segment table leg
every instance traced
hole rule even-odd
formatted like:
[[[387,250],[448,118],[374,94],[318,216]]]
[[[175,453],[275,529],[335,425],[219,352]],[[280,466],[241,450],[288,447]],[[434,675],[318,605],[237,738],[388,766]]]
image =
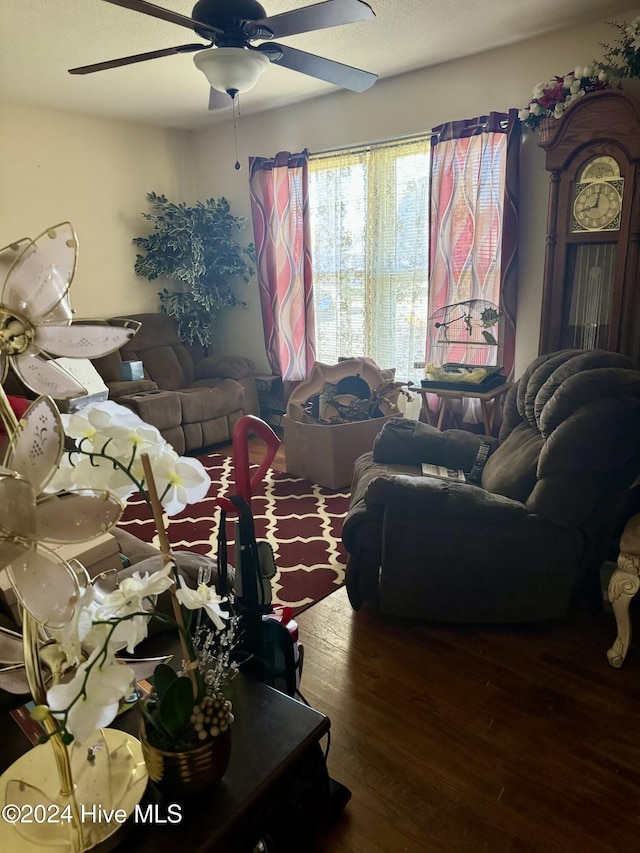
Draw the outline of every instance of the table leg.
[[[608,662],[615,668],[620,668],[626,656],[631,641],[631,624],[629,614],[629,609],[632,598],[640,588],[640,558],[621,553],[618,558],[618,567],[611,577],[608,589],[608,595],[616,618],[617,634],[616,640],[607,653]]]
[[[489,414],[487,406],[487,401],[480,400],[483,423],[485,431],[485,435],[490,436],[492,435],[493,423],[493,407],[491,410],[491,414]],[[495,406],[495,400],[494,403]]]
[[[435,426],[436,419],[429,406],[428,394],[421,394],[421,406],[419,419],[423,422],[431,426]]]

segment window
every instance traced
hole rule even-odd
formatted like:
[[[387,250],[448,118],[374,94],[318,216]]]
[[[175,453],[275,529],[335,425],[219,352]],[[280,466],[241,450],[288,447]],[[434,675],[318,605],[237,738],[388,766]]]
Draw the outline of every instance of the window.
[[[369,356],[382,368],[395,367],[398,379],[419,381],[423,374],[428,302],[428,257],[429,165],[430,135],[309,157],[309,186],[317,360],[326,363],[336,363],[339,357]]]

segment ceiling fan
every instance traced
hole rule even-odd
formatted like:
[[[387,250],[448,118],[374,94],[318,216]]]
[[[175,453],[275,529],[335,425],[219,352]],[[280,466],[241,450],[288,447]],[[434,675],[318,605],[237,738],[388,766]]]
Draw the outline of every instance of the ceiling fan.
[[[356,92],[363,92],[375,83],[377,75],[269,40],[375,18],[375,13],[364,0],[329,0],[268,17],[263,7],[255,0],[198,0],[189,17],[142,0],[102,0],[110,3],[193,30],[209,43],[185,44],[69,69],[70,74],[82,75],[181,53],[195,53],[194,62],[209,80],[211,87],[209,109],[219,109],[230,105],[238,92],[249,91],[270,62]],[[254,45],[254,41],[264,42]]]

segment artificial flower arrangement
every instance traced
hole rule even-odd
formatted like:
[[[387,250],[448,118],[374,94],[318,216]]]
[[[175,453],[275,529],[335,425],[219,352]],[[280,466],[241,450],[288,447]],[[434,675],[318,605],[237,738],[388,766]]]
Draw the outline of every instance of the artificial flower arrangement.
[[[116,654],[124,645],[130,654],[146,636],[150,617],[171,623],[180,634],[184,661],[181,675],[162,662],[154,670],[154,691],[148,700],[139,702],[149,739],[166,750],[185,750],[226,730],[233,720],[230,702],[221,694],[221,688],[234,674],[238,666],[231,660],[237,617],[222,605],[229,602],[207,584],[212,578],[203,576],[196,590],[186,585],[169,553],[165,566],[153,575],[136,573],[122,580],[113,592],[102,594],[91,584],[81,593],[72,618],[62,629],[51,632],[65,654],[65,668],[75,668],[72,680],[52,687],[46,696],[51,713],[61,721],[65,736],[83,740],[93,729],[109,724],[104,721],[132,691],[132,670],[118,662]],[[50,486],[56,490],[89,487],[108,491],[124,500],[134,492],[141,493],[154,513],[154,492],[168,516],[180,512],[186,504],[199,502],[207,493],[211,481],[199,460],[179,456],[155,428],[121,405],[108,401],[87,406],[73,415],[61,415],[66,435],[75,441],[74,447],[66,452]],[[154,609],[149,603],[165,590],[174,601],[174,619]],[[204,611],[194,630],[179,605],[187,611]],[[111,689],[110,701],[105,705],[98,699]]]
[[[134,689],[136,672],[117,654],[124,649],[130,654],[147,635],[149,620],[155,618],[174,626],[180,636],[184,661],[182,674],[161,663],[154,670],[154,691],[148,700],[139,702],[149,740],[165,750],[189,749],[226,730],[233,721],[231,705],[220,690],[238,669],[232,658],[237,617],[227,608],[233,603],[218,595],[205,576],[195,590],[186,585],[170,555],[162,569],[152,574],[136,572],[120,581],[114,590],[106,592],[99,576],[93,583],[85,579],[67,618],[60,616],[54,598],[45,603],[37,591],[27,589],[13,563],[9,568],[26,607],[35,613],[57,646],[56,683],[47,690],[46,703],[37,705],[33,713],[40,721],[51,715],[58,721],[64,743],[87,740],[95,729],[109,725]],[[179,457],[157,430],[120,405],[108,401],[90,405],[72,415],[60,415],[60,429],[49,430],[44,454],[49,455],[51,442],[59,442],[64,433],[76,443],[64,453],[50,480],[36,487],[42,498],[36,508],[56,499],[63,507],[71,494],[127,497],[134,491],[144,495],[157,521],[158,504],[171,516],[205,496],[211,481],[199,460]],[[29,421],[42,418],[42,398],[25,413],[18,430],[29,432]],[[156,610],[155,598],[167,591],[174,603],[174,618]],[[112,497],[108,500],[109,518],[99,517],[99,527],[110,526],[119,516]],[[68,589],[69,572],[57,564],[56,573],[63,589]],[[20,448],[11,452],[8,464],[23,468]],[[193,629],[187,612],[202,610]],[[54,418],[57,413],[51,405],[49,411]]]
[[[619,31],[619,36],[613,44],[601,43],[605,51],[604,58],[596,63],[598,68],[612,79],[617,80],[624,78],[640,77],[640,15],[630,22],[607,22],[613,27]]]
[[[43,722],[44,740],[52,739],[60,772],[60,743],[83,742],[96,729],[109,725],[134,689],[137,674],[117,653],[131,652],[146,635],[150,618],[174,624],[180,638],[184,670],[177,674],[164,663],[157,668],[154,692],[142,709],[147,733],[167,749],[185,749],[227,730],[234,717],[220,688],[237,670],[232,655],[236,625],[232,602],[220,596],[203,575],[195,590],[184,584],[164,531],[163,510],[170,516],[205,496],[211,478],[198,460],[179,457],[158,431],[125,408],[110,402],[92,405],[63,418],[49,396],[40,396],[16,417],[5,391],[0,387],[0,416],[8,438],[0,473],[0,570],[5,570],[23,610],[24,657],[28,686],[36,703],[33,716]],[[112,327],[88,322],[73,324],[68,292],[76,263],[77,239],[70,223],[61,223],[33,240],[27,237],[0,250],[0,270],[7,270],[0,297],[0,377],[3,384],[10,367],[35,394],[51,394],[62,400],[87,394],[82,385],[50,356],[98,357],[118,348],[136,332],[135,326]],[[152,574],[134,573],[110,589],[98,577],[91,582],[82,566],[66,563],[50,545],[85,542],[111,529],[121,517],[123,500],[136,490],[144,495],[154,515],[163,559],[163,568]],[[35,627],[50,638],[35,645],[50,672],[47,686],[27,649]],[[159,593],[170,595],[174,617],[158,612],[155,604]],[[0,685],[15,690],[17,664],[0,673]],[[74,443],[65,453],[65,439]]]
[[[562,76],[553,76],[549,80],[538,83],[533,90],[533,96],[526,107],[518,112],[523,130],[535,130],[545,118],[560,119],[564,113],[566,109],[587,93],[610,87],[608,72],[602,68],[599,70],[593,66],[577,66],[574,70]]]

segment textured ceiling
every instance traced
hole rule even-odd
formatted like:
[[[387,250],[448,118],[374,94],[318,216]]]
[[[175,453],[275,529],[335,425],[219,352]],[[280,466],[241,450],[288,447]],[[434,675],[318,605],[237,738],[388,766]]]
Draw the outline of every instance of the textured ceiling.
[[[212,113],[207,110],[209,88],[204,76],[194,67],[192,55],[177,55],[84,76],[69,76],[67,68],[196,41],[190,30],[97,0],[0,0],[0,101],[146,122],[180,128],[198,128],[230,117],[231,109]],[[580,22],[598,21],[627,10],[629,3],[610,0],[399,0],[369,0],[376,14],[375,20],[280,39],[291,46],[376,73],[382,78],[515,42]],[[334,86],[271,64],[252,92],[242,95],[242,112],[247,114],[335,91]],[[308,0],[261,0],[269,16],[312,4]],[[155,4],[189,16],[194,0],[160,0]]]

